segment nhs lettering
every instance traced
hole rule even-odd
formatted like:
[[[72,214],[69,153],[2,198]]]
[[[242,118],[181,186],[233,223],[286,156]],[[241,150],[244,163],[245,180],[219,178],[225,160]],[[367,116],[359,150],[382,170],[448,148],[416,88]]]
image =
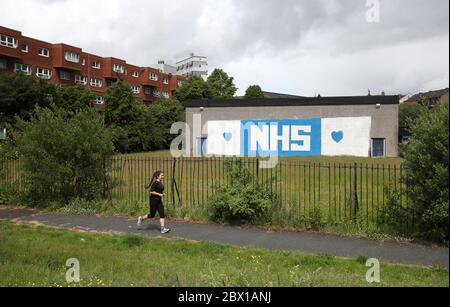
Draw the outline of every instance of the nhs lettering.
[[[302,119],[272,120],[262,120],[208,121],[207,126],[207,139],[204,153],[208,155],[231,156],[259,156],[263,157],[274,156],[282,157],[303,156],[351,156],[366,157],[370,156],[371,117],[352,117],[348,118],[324,118]]]
[[[312,156],[321,154],[321,119],[306,119],[302,120],[271,120],[241,121],[241,155],[246,156],[261,156],[265,157],[270,155],[282,157],[295,156]]]

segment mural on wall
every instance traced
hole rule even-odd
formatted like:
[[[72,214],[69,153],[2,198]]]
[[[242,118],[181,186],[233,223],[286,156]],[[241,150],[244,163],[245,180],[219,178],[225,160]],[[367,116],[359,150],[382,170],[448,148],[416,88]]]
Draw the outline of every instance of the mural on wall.
[[[232,121],[211,121],[207,123],[207,130],[208,136],[204,150],[207,155],[228,156],[263,156],[276,155],[280,157],[307,156],[351,156],[366,157],[370,156],[370,143],[371,117],[351,117],[347,118],[328,118],[276,120]]]

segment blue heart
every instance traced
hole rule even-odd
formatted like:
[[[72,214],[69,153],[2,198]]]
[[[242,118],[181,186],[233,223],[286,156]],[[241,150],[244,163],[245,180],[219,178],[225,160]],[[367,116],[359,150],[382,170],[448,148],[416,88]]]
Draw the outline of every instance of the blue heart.
[[[224,133],[223,135],[225,140],[228,142],[232,139],[233,135],[232,133]]]
[[[344,132],[342,131],[334,131],[333,133],[332,131],[332,136],[333,140],[337,143],[340,143],[344,138]]]

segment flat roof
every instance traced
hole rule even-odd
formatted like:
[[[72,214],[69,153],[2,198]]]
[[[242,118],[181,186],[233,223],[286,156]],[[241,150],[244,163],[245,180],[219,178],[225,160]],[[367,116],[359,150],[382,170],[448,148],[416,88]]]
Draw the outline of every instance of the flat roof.
[[[300,106],[330,106],[337,105],[335,106],[344,105],[375,105],[379,104],[384,105],[399,105],[399,96],[383,96],[350,96],[328,97],[318,97],[308,98],[310,97],[299,98],[251,99],[225,99],[221,100],[217,99],[207,100],[208,99],[192,100],[188,100],[184,103],[186,108],[197,108],[202,107],[206,108],[225,107],[264,107],[275,106],[279,107]]]

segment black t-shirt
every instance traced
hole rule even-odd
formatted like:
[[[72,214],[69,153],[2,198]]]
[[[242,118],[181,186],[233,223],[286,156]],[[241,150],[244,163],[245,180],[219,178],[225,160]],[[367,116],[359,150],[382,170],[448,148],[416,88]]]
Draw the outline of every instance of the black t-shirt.
[[[164,190],[164,185],[160,182],[158,181],[156,181],[151,185],[150,192],[156,192],[162,194],[163,194]],[[151,195],[151,198],[155,200],[161,200],[161,196]]]

